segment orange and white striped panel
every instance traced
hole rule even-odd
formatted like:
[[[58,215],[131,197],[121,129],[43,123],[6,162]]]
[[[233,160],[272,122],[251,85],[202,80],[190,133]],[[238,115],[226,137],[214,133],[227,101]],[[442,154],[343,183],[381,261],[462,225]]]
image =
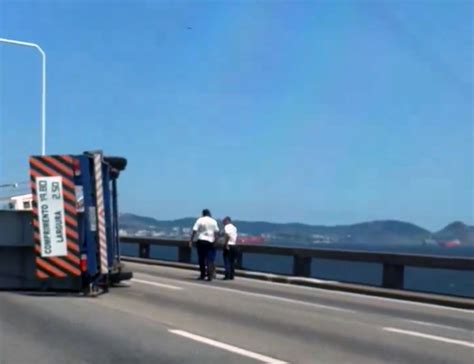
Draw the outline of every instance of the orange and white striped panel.
[[[30,184],[33,196],[33,219],[35,250],[36,274],[38,279],[59,278],[65,278],[69,276],[81,276],[80,265],[79,241],[77,220],[75,186],[73,176],[73,157],[66,155],[56,156],[34,156],[29,158],[30,168]],[[48,192],[57,199],[56,204],[62,204],[60,216],[54,216],[47,209],[49,205],[43,202],[48,191],[40,191],[44,177],[52,177],[54,190]],[[58,238],[62,239],[61,252],[58,256],[52,256],[45,246],[45,230],[49,229],[48,235],[57,234],[56,243]],[[57,219],[55,228],[51,228],[50,219]],[[41,238],[43,235],[43,243]]]
[[[95,153],[93,161],[94,163],[94,175],[95,183],[96,199],[97,221],[97,227],[99,246],[100,260],[100,271],[103,275],[108,273],[108,254],[107,249],[106,226],[105,218],[104,201],[103,187],[102,164],[102,153]]]

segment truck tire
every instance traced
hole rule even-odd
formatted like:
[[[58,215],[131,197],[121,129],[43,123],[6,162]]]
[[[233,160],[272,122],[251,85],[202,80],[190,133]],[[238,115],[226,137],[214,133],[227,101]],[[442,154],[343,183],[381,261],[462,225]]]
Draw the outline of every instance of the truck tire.
[[[104,161],[110,165],[113,168],[119,171],[123,171],[126,168],[127,164],[127,159],[122,157],[106,156],[104,157]]]

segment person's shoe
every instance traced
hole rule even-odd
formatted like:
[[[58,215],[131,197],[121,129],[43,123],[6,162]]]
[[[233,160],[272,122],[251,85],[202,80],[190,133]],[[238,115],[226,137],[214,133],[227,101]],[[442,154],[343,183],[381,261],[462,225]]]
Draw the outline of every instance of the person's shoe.
[[[223,280],[229,280],[230,278],[228,276],[224,276]]]
[[[199,280],[205,280],[205,277],[204,276],[200,276],[196,279]]]
[[[212,276],[208,276],[210,277],[207,277],[207,281],[211,282],[213,280]]]

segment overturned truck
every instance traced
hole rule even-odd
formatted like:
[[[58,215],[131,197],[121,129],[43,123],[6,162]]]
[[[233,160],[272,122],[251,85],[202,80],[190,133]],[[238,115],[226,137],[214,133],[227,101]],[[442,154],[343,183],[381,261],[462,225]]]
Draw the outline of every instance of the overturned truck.
[[[30,183],[33,200],[31,211],[0,211],[0,289],[71,291],[93,294],[107,292],[110,286],[132,278],[132,273],[126,270],[121,260],[118,219],[117,180],[120,174],[126,167],[127,163],[126,159],[118,157],[104,157],[100,150],[76,155],[30,156]]]

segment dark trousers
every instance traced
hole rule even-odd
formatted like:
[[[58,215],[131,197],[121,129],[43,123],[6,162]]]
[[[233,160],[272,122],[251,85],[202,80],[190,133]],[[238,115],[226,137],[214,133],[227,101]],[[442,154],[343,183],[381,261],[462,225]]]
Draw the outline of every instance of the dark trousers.
[[[238,254],[238,250],[236,246],[234,245],[229,245],[228,248],[223,250],[223,255],[225,270],[225,276],[230,279],[234,279],[235,267],[235,262]]]
[[[198,240],[196,243],[200,273],[201,278],[203,278],[207,275],[212,278],[212,274],[214,270],[215,249],[214,244],[204,240]]]

